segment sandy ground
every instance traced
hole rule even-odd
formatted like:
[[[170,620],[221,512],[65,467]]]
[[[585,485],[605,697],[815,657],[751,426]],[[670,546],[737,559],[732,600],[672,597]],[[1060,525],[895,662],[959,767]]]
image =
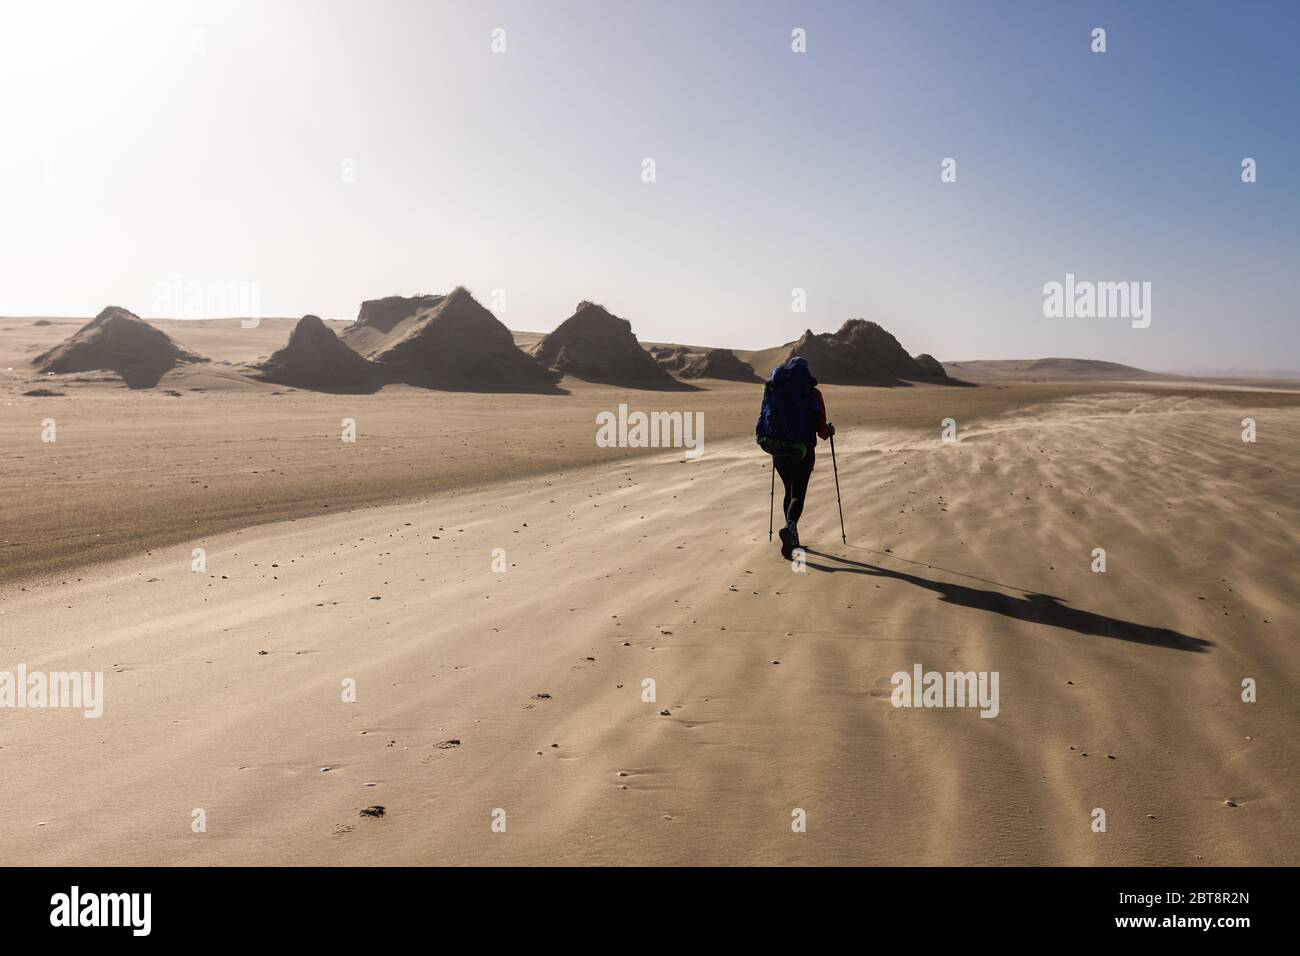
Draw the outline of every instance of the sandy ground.
[[[494,482],[644,455],[641,451],[598,448],[594,442],[596,414],[626,402],[631,409],[701,411],[705,416],[706,454],[713,442],[753,434],[760,386],[710,381],[695,392],[637,392],[566,380],[567,395],[478,395],[393,386],[373,395],[332,395],[251,383],[220,367],[201,366],[167,374],[157,389],[137,390],[69,380],[47,383],[59,397],[24,396],[41,381],[29,371],[0,374],[0,498],[6,505],[0,528],[0,577],[11,580],[43,573],[69,574],[87,561],[127,556],[193,538],[196,534],[389,502],[411,501],[483,488]],[[971,419],[1097,387],[1060,384],[966,388],[926,386],[893,389],[827,388],[827,399],[837,424],[904,429],[915,437],[936,433],[942,418]],[[341,442],[343,419],[356,421],[357,443]],[[40,441],[47,418],[54,421],[56,442]],[[1297,397],[1255,396],[1248,407]]]
[[[420,500],[484,488],[496,482],[641,456],[639,451],[597,448],[592,439],[596,414],[628,402],[630,409],[699,411],[705,414],[706,443],[752,435],[759,391],[756,385],[702,380],[694,391],[671,394],[623,390],[566,379],[563,395],[480,395],[391,386],[374,395],[329,395],[250,381],[232,363],[256,361],[283,345],[295,320],[267,319],[247,330],[236,320],[154,321],[183,346],[213,358],[215,363],[174,370],[153,389],[131,390],[98,373],[47,377],[31,369],[30,358],[76,332],[87,320],[9,318],[0,320],[0,489],[5,509],[0,528],[0,580],[62,579],[89,562],[124,557],[188,540],[196,535],[386,503]],[[1065,381],[1035,384],[995,383],[973,388],[927,386],[887,389],[826,387],[832,417],[841,427],[892,429],[918,439],[932,435],[946,416],[966,423],[1045,401],[1115,389],[1113,384]],[[1215,398],[1251,411],[1296,404],[1296,394],[1245,394],[1220,389]],[[341,443],[343,419],[356,421],[357,443]],[[41,442],[46,420],[54,420],[56,442]],[[1169,394],[1200,394],[1186,387]]]
[[[105,715],[93,720],[69,710],[0,711],[0,842],[9,863],[439,863],[1300,864],[1300,657],[1295,646],[1300,412],[1294,396],[1075,388],[831,389],[848,544],[840,544],[829,455],[822,450],[802,531],[811,550],[800,573],[767,542],[768,470],[749,440],[755,387],[723,386],[671,401],[708,409],[705,457],[593,448],[589,413],[626,394],[597,388],[557,397],[483,397],[400,390],[367,397],[110,391],[45,400],[19,397],[15,377],[4,395],[5,580],[0,585],[0,667],[105,672]],[[997,671],[1001,710],[893,708],[890,675],[919,663],[927,670]],[[56,447],[35,442],[46,409],[62,422]],[[358,444],[339,443],[338,418],[358,408]],[[956,417],[960,442],[939,442],[938,420]],[[1242,443],[1240,419],[1257,418],[1259,442]],[[206,572],[191,572],[192,548],[207,549]],[[1241,702],[1242,679],[1257,682],[1258,702]],[[1107,549],[1107,573],[1090,571],[1096,547]],[[794,810],[806,811],[807,833],[791,832]],[[206,811],[206,833],[191,832],[195,808]],[[1107,832],[1093,832],[1094,808],[1106,810]],[[659,407],[660,396],[631,394],[640,407]]]

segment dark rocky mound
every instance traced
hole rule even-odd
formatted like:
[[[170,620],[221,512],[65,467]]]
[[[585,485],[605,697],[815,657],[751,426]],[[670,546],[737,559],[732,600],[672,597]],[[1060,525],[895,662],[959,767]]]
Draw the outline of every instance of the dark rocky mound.
[[[100,370],[117,372],[130,388],[154,387],[163,375],[177,365],[207,362],[205,358],[178,345],[164,332],[125,309],[109,306],[93,320],[57,346],[37,356],[32,363],[42,372],[59,374]]]
[[[831,384],[885,385],[898,383],[903,380],[950,382],[941,364],[928,354],[914,358],[906,352],[896,338],[877,323],[860,319],[849,319],[837,332],[816,334],[809,330],[797,341],[783,348],[781,361],[797,355],[807,358],[815,377],[820,381]]]
[[[584,300],[579,303],[574,314],[538,343],[532,354],[545,366],[586,381],[600,382],[630,387],[667,389],[683,387],[639,344],[628,321],[613,315],[603,307]]]
[[[945,377],[947,373],[942,364],[930,354],[926,353],[921,353],[913,357],[916,363],[933,377]]]
[[[706,378],[748,382],[760,381],[752,366],[742,361],[729,349],[698,350],[682,346],[662,346],[650,349],[652,355],[661,367],[673,374],[685,379]]]
[[[270,382],[323,391],[356,391],[371,388],[378,384],[377,368],[348,346],[315,315],[305,315],[295,326],[286,345],[272,354],[267,362],[254,367],[258,377]]]
[[[395,304],[386,310],[372,310],[369,325],[347,330],[341,338],[367,358],[400,377],[415,384],[481,391],[553,391],[558,376],[515,346],[511,332],[464,288],[459,286],[448,295],[423,297],[426,303],[405,316]],[[369,344],[359,347],[362,340]]]

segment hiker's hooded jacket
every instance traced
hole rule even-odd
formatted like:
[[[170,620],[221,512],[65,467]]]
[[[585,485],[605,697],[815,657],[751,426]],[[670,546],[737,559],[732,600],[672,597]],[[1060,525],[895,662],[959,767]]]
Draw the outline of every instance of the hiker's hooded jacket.
[[[816,379],[813,379],[814,385],[811,392],[811,396],[814,408],[816,433],[822,440],[829,440],[830,434],[828,427],[826,408],[824,400],[819,390],[816,386]]]

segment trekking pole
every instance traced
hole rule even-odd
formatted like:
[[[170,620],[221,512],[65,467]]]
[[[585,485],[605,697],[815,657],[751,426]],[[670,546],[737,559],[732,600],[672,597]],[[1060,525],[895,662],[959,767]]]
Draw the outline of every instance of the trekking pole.
[[[838,480],[838,473],[835,455],[834,437],[832,433],[830,437],[834,475],[837,494],[837,504],[839,507],[839,513],[843,543],[847,544],[846,536],[844,528],[842,505]]]
[[[775,477],[774,458],[770,465],[772,471],[769,516],[769,543],[772,539],[773,529],[774,499],[774,485]]]

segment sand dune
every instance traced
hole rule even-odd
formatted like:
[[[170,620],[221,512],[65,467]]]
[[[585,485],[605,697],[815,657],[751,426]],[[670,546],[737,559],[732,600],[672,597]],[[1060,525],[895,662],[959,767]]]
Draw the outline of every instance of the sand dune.
[[[744,437],[714,441],[700,462],[650,452],[412,502],[201,536],[45,583],[0,591],[11,656],[33,667],[105,671],[105,719],[66,712],[10,712],[0,777],[0,840],[11,863],[1027,863],[1297,864],[1295,699],[1300,679],[1293,648],[1300,408],[1259,406],[1260,443],[1240,442],[1241,409],[1208,395],[1094,392],[988,416],[963,415],[956,445],[879,409],[925,399],[925,421],[953,394],[970,401],[986,390],[830,388],[850,545],[839,544],[829,463],[819,463],[804,531],[809,567],[798,574],[767,544],[767,462]],[[1000,714],[893,708],[890,675],[913,667],[1000,672]],[[1258,681],[1259,703],[1240,702],[1242,678]],[[1107,573],[1090,572],[1093,548],[1107,549]],[[1092,811],[1107,810],[1108,833],[1091,832]],[[795,808],[807,811],[808,833],[790,832]],[[207,548],[206,571],[190,571],[195,546]],[[190,831],[194,808],[206,810],[207,833]],[[341,702],[342,681],[356,680],[357,703]],[[493,811],[506,811],[506,833],[492,832]],[[855,390],[872,398],[850,415]]]
[[[353,391],[377,387],[380,383],[380,370],[348,346],[315,315],[306,315],[296,325],[286,345],[272,354],[268,360],[256,369],[266,381],[328,391]]]
[[[554,364],[557,358],[571,377],[637,386],[653,375],[628,346],[628,340],[650,354],[663,369],[682,380],[762,381],[775,365],[801,350],[815,356],[835,381],[885,385],[904,381],[944,381],[946,368],[963,381],[986,383],[1132,382],[1153,383],[1176,381],[1187,387],[1295,388],[1295,381],[1230,378],[1195,379],[1146,371],[1117,363],[1075,358],[951,361],[946,366],[927,354],[908,356],[887,331],[873,339],[863,356],[844,346],[844,332],[819,336],[808,331],[800,340],[768,349],[748,351],[665,343],[637,343],[629,328],[610,334],[609,327],[576,337],[582,341],[566,345],[554,338],[546,359]],[[176,347],[226,366],[265,366],[274,352],[285,348],[299,320],[267,317],[256,321],[233,319],[195,320],[149,319],[146,324],[167,334]],[[438,294],[407,297],[395,296],[363,302],[356,321],[324,320],[322,324],[360,355],[371,356],[408,335],[445,297]],[[30,364],[39,354],[52,352],[86,324],[86,320],[69,318],[24,319],[0,319],[0,367]],[[207,389],[251,389],[254,383],[229,373],[195,375],[182,368],[169,380],[186,388],[191,378]],[[356,387],[350,373],[336,384],[313,374],[301,380],[301,387],[348,391]],[[515,347],[532,355],[540,349],[547,333],[511,331]],[[821,340],[833,340],[837,358],[820,354]],[[499,333],[488,333],[492,352],[499,355]],[[604,313],[615,324],[623,321]]]
[[[717,348],[705,350],[697,350],[682,346],[651,347],[650,352],[660,366],[673,374],[686,379],[706,378],[750,382],[760,381],[753,368],[738,358],[732,350]]]
[[[829,384],[891,386],[913,381],[949,382],[943,366],[930,355],[910,356],[894,336],[877,323],[860,319],[849,319],[835,333],[815,333],[808,329],[798,340],[778,347],[750,352],[738,351],[737,355],[766,379],[771,369],[797,355],[808,359],[820,381]]]
[[[33,363],[40,372],[56,374],[98,371],[116,372],[131,388],[151,388],[167,372],[179,365],[206,362],[205,358],[178,345],[165,333],[125,309],[110,306],[64,341],[33,359]]]
[[[177,343],[211,359],[216,363],[228,363],[237,365],[254,364],[268,359],[271,354],[286,344],[301,317],[262,317],[255,320],[234,318],[220,319],[148,319],[149,323],[165,332]],[[348,321],[324,319],[323,324],[337,334],[352,324]]]
[[[583,300],[577,306],[574,313],[535,345],[530,353],[544,365],[557,371],[583,380],[640,388],[680,389],[681,384],[662,368],[638,342],[629,322],[612,314],[600,305]]]
[[[341,339],[373,362],[412,383],[433,387],[487,391],[554,391],[558,377],[516,347],[510,331],[462,286],[447,295],[414,301],[396,299],[382,300],[386,307],[364,309],[356,327],[343,333]]]
[[[356,321],[343,331],[341,336],[344,342],[363,355],[369,355],[413,328],[420,313],[433,309],[444,299],[442,295],[418,295],[413,297],[391,296],[376,300],[367,300],[362,303]]]

